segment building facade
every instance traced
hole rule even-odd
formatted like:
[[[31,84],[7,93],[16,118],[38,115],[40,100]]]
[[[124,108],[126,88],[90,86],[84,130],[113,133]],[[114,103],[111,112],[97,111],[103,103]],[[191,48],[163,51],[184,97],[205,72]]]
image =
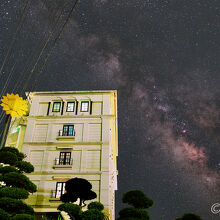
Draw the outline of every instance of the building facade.
[[[36,170],[28,176],[32,182],[36,184],[38,189],[36,193],[30,195],[26,202],[31,205],[39,216],[48,213],[53,213],[57,212],[57,206],[61,204],[60,199],[61,194],[65,192],[65,183],[67,180],[75,177],[87,179],[92,185],[92,190],[96,192],[97,198],[93,201],[100,201],[105,207],[110,219],[115,219],[115,190],[117,190],[117,166],[116,159],[118,150],[117,103],[117,91],[87,91],[77,92],[73,91],[69,92],[33,92],[28,95],[28,100],[30,108],[28,116],[12,120],[7,139],[6,146],[14,146],[27,155],[26,160],[32,163]]]

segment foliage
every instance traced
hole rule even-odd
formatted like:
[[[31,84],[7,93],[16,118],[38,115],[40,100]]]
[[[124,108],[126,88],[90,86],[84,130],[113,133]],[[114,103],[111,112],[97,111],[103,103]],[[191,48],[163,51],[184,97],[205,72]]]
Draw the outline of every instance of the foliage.
[[[17,214],[11,218],[9,219],[12,220],[35,220],[35,217],[31,215],[27,214]]]
[[[149,213],[147,211],[139,209],[133,207],[129,207],[127,208],[122,209],[119,213],[120,217],[120,218],[125,219],[126,219],[130,217],[137,218],[141,220],[149,220],[150,216],[149,218]]]
[[[14,153],[17,157],[18,161],[20,161],[24,159],[25,157],[25,156],[22,152],[18,152],[20,151],[16,148],[14,147],[4,147],[4,148],[0,150],[3,152],[9,152]]]
[[[9,197],[17,199],[27,199],[29,194],[27,190],[15,187],[3,187],[1,188],[0,189],[0,197]]]
[[[18,172],[18,169],[13,166],[2,166],[4,167],[0,167],[0,173],[3,175],[10,172]]]
[[[183,220],[202,220],[200,216],[197,215],[192,213],[186,213],[181,217],[176,219]]]
[[[24,161],[18,161],[15,166],[19,168],[19,170],[25,172],[26,173],[30,173],[34,171],[34,167],[31,163]]]
[[[28,177],[20,173],[14,172],[10,172],[1,177],[1,180],[5,182],[7,186],[18,187],[25,189],[30,192],[36,192],[37,189],[35,184],[34,184],[30,181]]]
[[[19,213],[19,214],[21,213],[25,213],[33,215],[34,213],[34,211],[32,207],[26,204],[22,201],[20,200],[7,197],[4,197],[0,198],[0,208],[5,210],[7,212],[12,214]]]
[[[92,202],[88,204],[88,208],[89,210],[92,209],[96,209],[100,211],[102,211],[104,208],[103,204],[99,202]]]
[[[96,193],[91,190],[92,189],[92,185],[86,179],[78,178],[72,178],[66,182],[66,186],[65,187],[66,193],[61,196],[61,201],[66,202],[76,202],[79,197],[80,201],[79,205],[82,206],[84,203],[84,201],[94,199],[97,197]]]
[[[17,156],[13,153],[9,152],[0,152],[0,163],[8,164],[13,165],[15,165],[16,164],[18,159],[17,160]]]
[[[124,194],[122,198],[123,203],[126,203],[133,206],[134,207],[140,209],[145,209],[151,207],[153,204],[153,200],[147,197],[142,191],[137,190],[134,190],[130,191]]]
[[[81,214],[81,207],[78,205],[71,203],[65,203],[60,205],[59,205],[57,209],[61,211],[65,211],[66,212],[70,215],[69,216],[73,218],[73,216],[76,220],[79,219],[79,215]]]
[[[104,218],[104,214],[100,211],[96,209],[90,209],[86,211],[81,214],[81,219],[84,220],[103,220]]]
[[[10,215],[8,214],[10,213],[8,213],[2,209],[0,207],[0,219],[3,220],[8,220]]]

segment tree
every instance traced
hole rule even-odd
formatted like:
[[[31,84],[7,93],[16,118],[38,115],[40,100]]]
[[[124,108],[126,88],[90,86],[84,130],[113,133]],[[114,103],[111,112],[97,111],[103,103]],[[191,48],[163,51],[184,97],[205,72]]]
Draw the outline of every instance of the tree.
[[[81,214],[81,219],[84,220],[102,220],[104,219],[104,215],[100,210],[96,209],[90,209],[86,211]]]
[[[78,178],[73,178],[69,180],[66,183],[65,187],[66,193],[64,193],[61,197],[61,201],[64,202],[76,202],[78,198],[80,200],[79,203],[80,206],[84,206],[87,204],[83,203],[87,200],[91,200],[96,198],[97,197],[96,193],[91,190],[92,188],[91,182],[90,184],[86,179]]]
[[[0,219],[9,219],[8,218],[15,220],[23,219],[24,220],[34,220],[34,211],[32,207],[24,203],[21,199],[25,199],[28,198],[30,192],[32,193],[37,191],[36,185],[32,183],[28,177],[23,174],[33,172],[34,168],[29,162],[22,161],[26,155],[18,151],[18,149],[11,147],[6,147],[0,150],[0,163],[3,164],[0,168],[0,181],[4,183],[0,188]]]
[[[134,207],[129,207],[122,209],[119,213],[120,218],[117,219],[120,220],[149,220],[150,218],[149,213],[145,210],[142,209],[146,209],[152,206],[154,202],[153,201],[153,200],[147,197],[142,191],[137,190],[133,190],[124,194],[122,198],[122,202],[133,206]]]
[[[202,220],[201,217],[195,214],[191,213],[185,213],[182,217],[178,218],[175,219],[177,220]]]
[[[71,218],[71,219],[76,220],[80,220],[80,215],[82,211],[81,212],[81,207],[78,205],[71,203],[68,202],[60,205],[59,205],[57,209],[61,211],[65,211]]]

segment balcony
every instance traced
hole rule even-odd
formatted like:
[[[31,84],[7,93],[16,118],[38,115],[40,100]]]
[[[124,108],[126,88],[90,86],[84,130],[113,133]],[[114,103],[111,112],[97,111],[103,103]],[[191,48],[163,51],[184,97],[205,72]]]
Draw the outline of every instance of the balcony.
[[[63,167],[72,167],[73,159],[71,158],[55,158],[54,162],[54,166],[52,167],[58,167],[56,168]]]
[[[58,190],[51,190],[51,192],[50,199],[48,200],[53,201],[60,201],[60,197],[61,195],[56,191]]]
[[[75,139],[75,138],[76,133],[74,129],[73,132],[69,133],[71,132],[66,132],[66,133],[62,131],[64,130],[59,130],[58,132],[57,139],[62,139],[67,140],[65,139],[70,140],[68,139],[72,140],[70,139]]]

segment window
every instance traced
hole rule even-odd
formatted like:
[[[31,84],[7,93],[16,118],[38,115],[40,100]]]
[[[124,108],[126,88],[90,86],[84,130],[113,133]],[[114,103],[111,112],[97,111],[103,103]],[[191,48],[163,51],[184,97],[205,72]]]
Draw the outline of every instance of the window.
[[[71,152],[60,152],[59,163],[59,165],[70,165],[71,159]]]
[[[63,128],[63,132],[62,136],[74,136],[74,125],[64,125]]]
[[[53,107],[52,111],[55,112],[60,112],[61,104],[61,102],[54,102],[53,105]]]
[[[75,102],[67,102],[67,105],[66,112],[74,112],[74,110]]]
[[[65,191],[65,182],[57,182],[56,189],[55,199],[56,198],[60,198],[63,193],[64,195]]]
[[[81,112],[88,112],[89,110],[89,101],[82,101],[81,104]]]

